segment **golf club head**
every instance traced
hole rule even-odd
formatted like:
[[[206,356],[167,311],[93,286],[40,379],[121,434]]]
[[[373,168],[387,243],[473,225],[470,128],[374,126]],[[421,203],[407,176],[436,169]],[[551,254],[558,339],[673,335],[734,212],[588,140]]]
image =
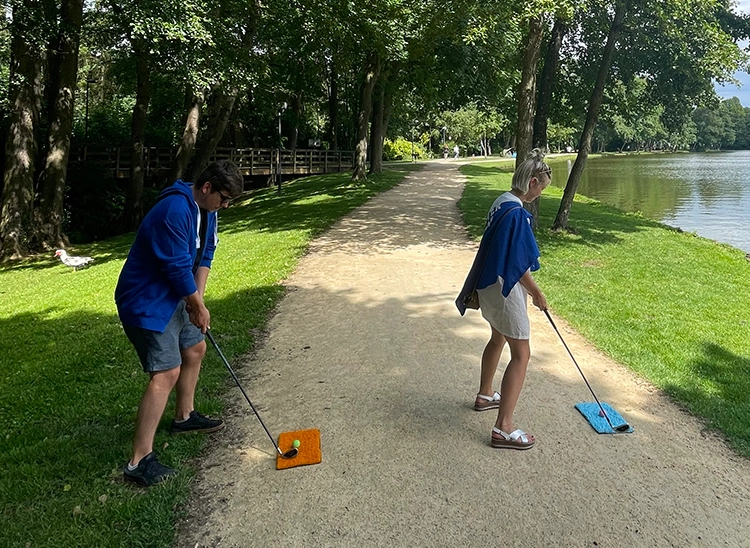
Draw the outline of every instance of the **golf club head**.
[[[281,454],[281,457],[285,459],[290,459],[296,457],[298,454],[298,450],[297,448],[293,448]]]
[[[614,431],[621,432],[628,432],[630,428],[630,424],[625,423],[614,427]]]

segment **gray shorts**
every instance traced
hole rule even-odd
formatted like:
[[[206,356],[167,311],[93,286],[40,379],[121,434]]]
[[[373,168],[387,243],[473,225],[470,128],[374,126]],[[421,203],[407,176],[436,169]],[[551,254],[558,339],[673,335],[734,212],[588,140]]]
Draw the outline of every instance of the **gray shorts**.
[[[124,331],[135,348],[145,372],[156,372],[169,370],[180,366],[182,362],[180,351],[193,346],[203,341],[205,337],[198,328],[190,322],[184,300],[180,300],[180,304],[167,325],[163,333],[123,324]]]

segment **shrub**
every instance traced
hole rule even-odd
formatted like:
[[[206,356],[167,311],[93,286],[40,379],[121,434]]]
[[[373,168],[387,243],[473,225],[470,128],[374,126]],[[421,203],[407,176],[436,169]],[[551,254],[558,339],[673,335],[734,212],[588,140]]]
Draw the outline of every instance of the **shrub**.
[[[383,151],[384,160],[392,161],[395,160],[410,160],[412,153],[412,142],[400,137],[393,141],[386,138],[384,142]],[[426,154],[424,147],[419,142],[413,142],[413,151],[417,158],[424,158]]]

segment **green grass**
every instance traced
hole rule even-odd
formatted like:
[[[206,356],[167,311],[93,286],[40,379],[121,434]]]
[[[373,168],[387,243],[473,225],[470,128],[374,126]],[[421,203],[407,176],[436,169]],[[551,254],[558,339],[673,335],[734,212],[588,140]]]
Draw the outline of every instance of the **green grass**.
[[[166,464],[178,467],[178,478],[154,489],[144,490],[122,483],[119,468],[129,456],[137,407],[147,380],[117,318],[113,297],[116,281],[134,235],[130,234],[73,250],[77,254],[93,255],[96,259],[92,267],[74,273],[49,255],[0,268],[0,418],[3,426],[0,441],[0,546],[67,547],[172,547],[176,521],[182,514],[193,473],[189,461],[200,453],[206,441],[200,436],[169,437],[165,430],[174,410],[171,400],[155,443]],[[311,238],[373,195],[396,185],[412,168],[409,164],[395,167],[363,184],[350,183],[348,174],[312,177],[284,185],[281,196],[271,189],[252,192],[220,215],[220,241],[206,295],[214,330],[227,357],[248,351],[254,344],[253,334],[261,328],[284,291],[279,282],[290,274]],[[215,415],[222,410],[222,398],[230,386],[225,370],[211,351],[205,361],[197,399],[202,411]]]
[[[573,233],[555,233],[549,229],[559,206],[562,190],[549,186],[541,197],[538,237],[542,268],[534,275],[547,298],[549,306],[604,352],[659,387],[690,412],[704,419],[707,427],[720,431],[739,454],[750,458],[750,290],[750,265],[741,251],[691,234],[681,232],[635,214],[629,214],[579,196],[572,206],[569,225]],[[510,189],[512,164],[464,166],[462,170],[469,180],[459,205],[473,237],[480,238],[488,208],[500,192]]]

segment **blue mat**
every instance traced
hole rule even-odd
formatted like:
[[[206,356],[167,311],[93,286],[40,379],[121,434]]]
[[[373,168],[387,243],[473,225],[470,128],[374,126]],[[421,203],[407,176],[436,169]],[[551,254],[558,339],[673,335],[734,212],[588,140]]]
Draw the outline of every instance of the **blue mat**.
[[[603,434],[630,433],[634,430],[632,426],[627,430],[622,432],[615,432],[609,425],[606,418],[600,415],[600,410],[599,405],[595,402],[582,402],[576,404],[575,407],[591,425],[597,433]],[[601,402],[602,407],[610,421],[615,428],[626,423],[623,417],[613,408],[605,402]]]

